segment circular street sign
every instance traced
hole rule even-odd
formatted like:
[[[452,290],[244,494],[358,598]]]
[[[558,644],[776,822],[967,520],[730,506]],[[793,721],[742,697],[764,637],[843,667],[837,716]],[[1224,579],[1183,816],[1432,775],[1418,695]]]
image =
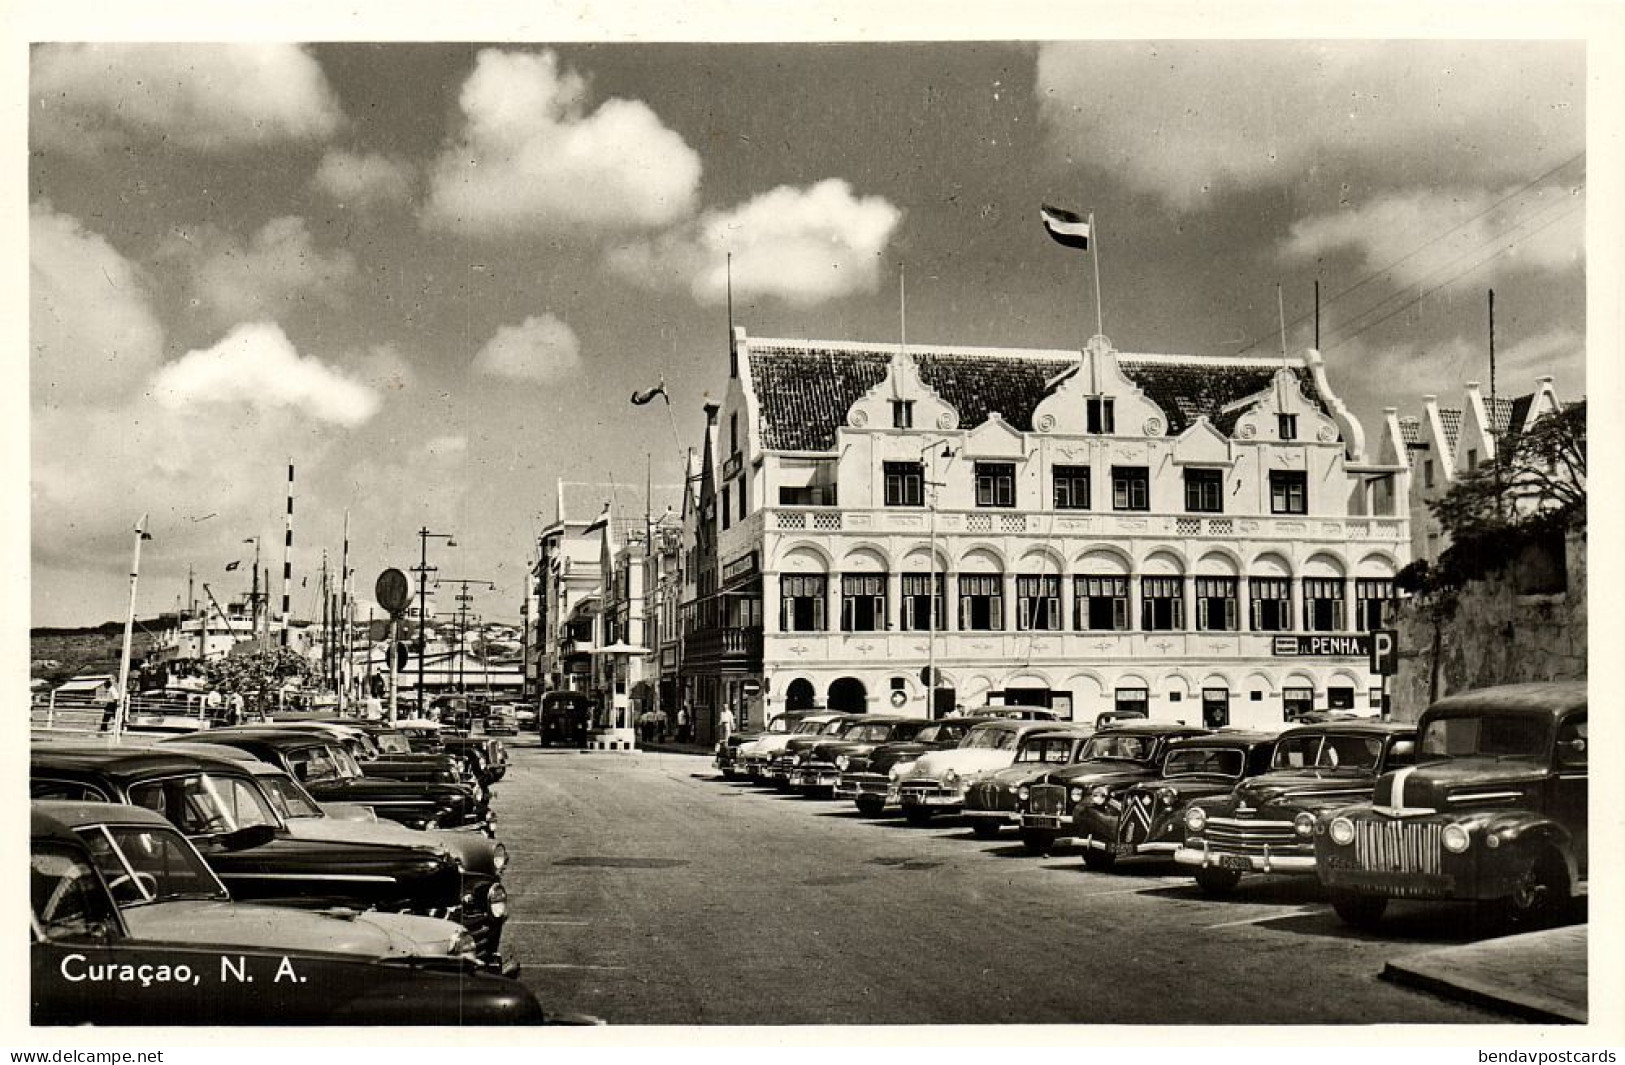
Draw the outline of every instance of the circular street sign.
[[[403,572],[394,568],[388,568],[380,574],[375,585],[375,597],[380,605],[394,615],[399,615],[411,602],[411,593],[409,581]]]
[[[909,700],[906,691],[900,690],[896,690],[891,693],[890,699],[891,703],[894,707],[902,707]]]
[[[928,665],[921,668],[919,675],[921,683],[929,687],[934,687],[933,678],[933,667]],[[940,677],[940,670],[936,675]]]

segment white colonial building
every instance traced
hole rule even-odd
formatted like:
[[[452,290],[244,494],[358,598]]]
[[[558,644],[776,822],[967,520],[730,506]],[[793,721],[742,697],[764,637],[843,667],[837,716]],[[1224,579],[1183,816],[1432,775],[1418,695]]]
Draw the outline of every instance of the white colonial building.
[[[751,725],[782,709],[809,705],[929,714],[931,668],[937,670],[936,712],[994,704],[1043,704],[1082,721],[1110,709],[1145,709],[1153,718],[1269,726],[1317,708],[1375,712],[1381,683],[1369,673],[1366,630],[1380,626],[1395,574],[1410,558],[1408,465],[1367,460],[1362,428],[1331,390],[1318,352],[1272,359],[1119,353],[1099,335],[1083,350],[1021,350],[753,338],[734,332],[725,402],[709,419],[698,504],[686,511],[691,601],[685,604],[684,694],[704,720],[725,705]]]

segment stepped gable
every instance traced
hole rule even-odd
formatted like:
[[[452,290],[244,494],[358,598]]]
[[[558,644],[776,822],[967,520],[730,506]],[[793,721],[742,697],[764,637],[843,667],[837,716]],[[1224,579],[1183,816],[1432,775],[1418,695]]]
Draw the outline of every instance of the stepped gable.
[[[852,405],[884,379],[890,363],[890,353],[819,348],[751,347],[750,368],[762,423],[762,446],[767,450],[824,451],[834,449],[836,429],[843,423]]]
[[[1180,362],[1136,360],[1131,356],[1119,356],[1119,366],[1168,416],[1168,435],[1174,436],[1183,432],[1204,414],[1219,432],[1228,436],[1250,405],[1237,402],[1267,391],[1281,366],[1277,363],[1238,364],[1195,357]],[[1318,394],[1313,376],[1307,368],[1292,367],[1303,393],[1324,413],[1330,415],[1323,398]]]
[[[1462,421],[1463,413],[1460,409],[1439,409],[1440,421],[1445,432],[1447,442],[1452,453],[1456,446]]]

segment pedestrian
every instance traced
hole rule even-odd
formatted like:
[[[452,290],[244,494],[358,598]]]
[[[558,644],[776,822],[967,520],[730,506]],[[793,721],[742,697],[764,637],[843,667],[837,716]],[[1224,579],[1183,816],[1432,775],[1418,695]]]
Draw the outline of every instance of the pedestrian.
[[[653,730],[659,741],[664,743],[668,738],[667,727],[668,723],[667,716],[663,709],[658,709],[653,712]]]
[[[235,725],[243,723],[245,710],[245,700],[240,692],[233,692],[227,700],[228,720],[230,724]]]
[[[689,742],[688,731],[688,716],[686,706],[680,706],[676,713],[676,734],[678,742],[683,743]]]
[[[731,709],[725,706],[721,710],[718,720],[719,743],[725,746],[736,726],[736,721]]]

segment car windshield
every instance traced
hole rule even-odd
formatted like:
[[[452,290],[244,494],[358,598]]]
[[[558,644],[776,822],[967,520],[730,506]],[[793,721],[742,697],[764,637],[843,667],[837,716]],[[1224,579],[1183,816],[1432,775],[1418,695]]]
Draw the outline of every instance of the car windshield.
[[[373,734],[381,753],[390,755],[407,754],[413,753],[408,738],[403,734],[396,732],[381,732]]]
[[[320,818],[325,816],[316,802],[297,782],[281,774],[259,777],[269,803],[284,820]]]
[[[1068,736],[1053,736],[1051,737],[1030,737],[1022,743],[1015,760],[1019,763],[1030,762],[1066,762],[1074,740]]]
[[[786,717],[781,715],[772,719],[766,730],[769,733],[783,733],[789,731],[791,720]]]
[[[288,751],[288,762],[296,778],[304,782],[318,783],[341,778],[343,775],[332,748],[325,746],[314,746]]]
[[[1091,737],[1080,756],[1080,760],[1109,759],[1143,761],[1150,756],[1154,742],[1150,737],[1132,734],[1120,734],[1102,733]]]
[[[1271,768],[1280,770],[1309,768],[1342,771],[1358,774],[1374,771],[1380,759],[1383,743],[1379,737],[1330,734],[1308,734],[1285,737],[1278,742],[1272,758]]]
[[[1543,758],[1547,751],[1549,722],[1533,716],[1489,714],[1477,717],[1434,718],[1425,725],[1420,737],[1421,757],[1428,760],[1480,757],[1535,760]]]
[[[888,738],[893,726],[886,724],[868,724],[855,727],[848,730],[842,734],[841,739],[856,742],[883,742]]]
[[[229,901],[229,895],[197,853],[172,829],[166,827],[121,825],[117,826],[87,826],[76,829],[119,906],[124,908],[180,899],[210,899]]]
[[[1244,751],[1228,748],[1187,748],[1170,752],[1164,762],[1163,777],[1197,775],[1215,775],[1233,778],[1240,778],[1245,764]]]
[[[816,734],[821,733],[824,729],[825,722],[809,720],[804,720],[798,723],[794,731],[795,734]]]
[[[189,836],[220,834],[258,825],[281,826],[279,819],[261,794],[247,779],[208,773],[199,773],[137,784],[128,790],[131,803],[162,814]]]
[[[963,746],[968,748],[991,749],[1006,749],[1014,743],[1015,735],[1011,730],[999,728],[972,730]]]

